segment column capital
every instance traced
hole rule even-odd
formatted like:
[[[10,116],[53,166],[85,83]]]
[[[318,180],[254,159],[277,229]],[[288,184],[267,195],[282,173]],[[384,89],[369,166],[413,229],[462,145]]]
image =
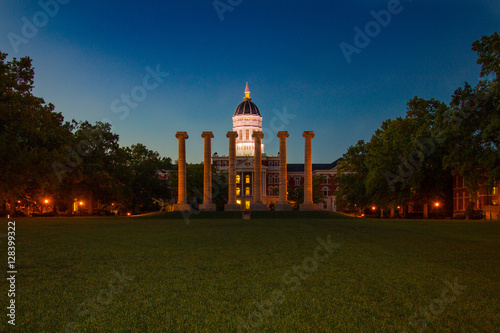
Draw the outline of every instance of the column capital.
[[[287,138],[289,137],[289,133],[286,131],[280,131],[277,133],[277,137],[280,138]]]
[[[178,139],[182,138],[187,139],[188,139],[189,136],[188,136],[187,132],[177,132],[175,136]]]
[[[257,138],[257,137],[261,139],[265,138],[264,137],[264,133],[261,131],[254,131],[252,135],[253,138]]]
[[[203,138],[214,138],[213,132],[207,131],[209,132],[205,131],[201,134],[202,139]]]
[[[226,137],[229,138],[236,138],[238,137],[238,133],[234,131],[229,131],[228,133],[227,131]]]
[[[311,138],[311,139],[315,137],[315,135],[313,131],[304,131],[303,133],[303,137],[306,138]]]

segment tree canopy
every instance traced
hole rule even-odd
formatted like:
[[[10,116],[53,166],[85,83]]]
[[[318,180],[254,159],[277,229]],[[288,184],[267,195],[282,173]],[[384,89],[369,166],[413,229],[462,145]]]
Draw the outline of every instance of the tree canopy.
[[[474,89],[469,83],[455,90],[449,105],[435,99],[428,100],[415,97],[407,103],[407,112],[405,118],[387,119],[375,132],[369,142],[361,141],[349,148],[339,166],[339,176],[338,203],[346,209],[352,209],[355,205],[359,207],[375,204],[383,208],[411,202],[424,203],[430,200],[449,196],[450,178],[451,173],[458,173],[462,175],[472,198],[476,197],[478,188],[487,182],[492,186],[500,180],[500,158],[498,147],[500,140],[500,111],[498,74],[500,70],[500,35],[496,33],[490,36],[485,36],[473,44],[472,49],[478,53],[478,62],[481,66],[481,80]]]

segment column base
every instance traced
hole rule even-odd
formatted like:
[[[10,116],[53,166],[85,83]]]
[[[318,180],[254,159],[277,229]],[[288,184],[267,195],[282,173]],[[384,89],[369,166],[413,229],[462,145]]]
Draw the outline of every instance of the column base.
[[[266,211],[268,210],[267,206],[263,203],[261,202],[257,203],[253,203],[253,201],[250,206],[250,211]]]
[[[229,204],[229,203],[224,205],[224,210],[227,211],[241,211],[242,209],[241,205],[237,204]]]
[[[275,206],[275,211],[292,211],[292,205],[288,203],[277,203]]]
[[[313,203],[304,203],[299,205],[299,210],[302,211],[316,211],[317,209],[317,204]]]
[[[203,204],[199,205],[199,210],[202,211],[216,211],[216,205],[213,203],[209,203],[207,204]]]
[[[176,211],[189,211],[191,210],[191,206],[188,204],[174,204],[173,206],[173,210]]]

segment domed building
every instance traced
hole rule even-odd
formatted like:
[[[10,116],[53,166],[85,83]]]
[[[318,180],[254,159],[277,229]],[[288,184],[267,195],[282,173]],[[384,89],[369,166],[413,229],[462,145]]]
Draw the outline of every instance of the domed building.
[[[232,118],[233,120],[233,131],[239,134],[236,140],[236,156],[254,156],[254,144],[252,136],[254,131],[262,131],[262,116],[258,108],[251,100],[249,87],[247,81],[245,91],[245,97],[243,98],[243,102],[238,105]],[[262,153],[264,153],[264,144],[262,144]]]
[[[243,101],[236,108],[232,117],[233,125],[233,131],[238,134],[236,141],[236,189],[237,203],[241,205],[243,210],[249,210],[253,199],[254,163],[254,140],[251,135],[256,131],[263,131],[262,124],[263,118],[259,109],[250,96],[250,89],[247,81],[244,93]],[[279,198],[279,156],[268,155],[264,154],[264,142],[261,146],[262,156],[262,202],[268,206],[277,204]],[[335,193],[337,186],[334,181],[337,170],[337,162],[322,164],[313,164],[313,177],[321,176],[320,190],[325,202],[319,206],[323,209],[335,211]],[[293,164],[287,163],[287,177],[289,190],[293,190],[304,185],[304,164]],[[216,152],[212,157],[212,163],[217,170],[227,172],[229,164],[228,156],[219,156]],[[278,133],[273,133],[275,137]]]

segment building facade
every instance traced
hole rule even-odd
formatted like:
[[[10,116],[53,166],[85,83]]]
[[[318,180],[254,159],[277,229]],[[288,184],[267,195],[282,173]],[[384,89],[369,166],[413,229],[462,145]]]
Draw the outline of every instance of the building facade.
[[[236,144],[236,191],[237,203],[242,206],[242,210],[249,210],[254,197],[254,155],[255,151],[253,133],[262,130],[262,116],[259,109],[251,100],[249,87],[247,82],[244,94],[243,102],[238,105],[232,117],[233,123],[233,131],[237,133]],[[269,207],[277,204],[279,199],[279,185],[280,159],[279,155],[268,155],[264,153],[264,143],[261,144],[262,160],[261,177],[262,181],[261,192],[262,202]],[[337,161],[329,164],[313,164],[313,177],[321,177],[319,190],[324,202],[319,204],[319,209],[336,211],[335,196],[337,185],[334,180],[337,173]],[[293,190],[304,185],[304,164],[287,164],[287,174],[288,188]],[[229,156],[219,156],[216,152],[212,157],[212,164],[219,171],[228,173],[229,165]]]
[[[477,194],[477,199],[473,202],[475,210],[479,210],[483,212],[487,220],[495,220],[499,219],[500,203],[500,199],[499,190],[500,184],[498,184],[490,189],[486,186],[481,186]],[[468,190],[465,184],[464,179],[460,174],[453,175],[453,216],[461,215],[465,215],[467,208],[471,202],[471,198]]]

